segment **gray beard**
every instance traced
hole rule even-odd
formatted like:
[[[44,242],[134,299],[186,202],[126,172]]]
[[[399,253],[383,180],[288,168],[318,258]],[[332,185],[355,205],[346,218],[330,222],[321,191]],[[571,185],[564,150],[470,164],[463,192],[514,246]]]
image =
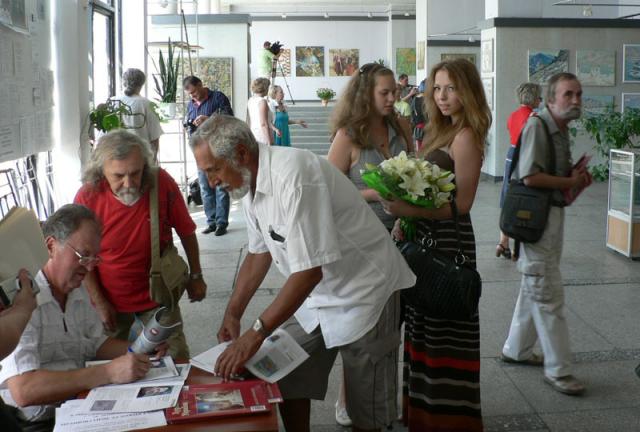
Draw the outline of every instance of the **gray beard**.
[[[121,188],[115,195],[118,200],[127,206],[132,206],[141,198],[141,194],[139,190],[135,188]]]
[[[251,173],[249,169],[245,167],[240,167],[238,169],[242,176],[243,182],[241,186],[237,188],[230,190],[227,184],[221,186],[228,191],[230,197],[234,200],[239,200],[243,198],[249,192],[251,185]]]
[[[581,108],[571,108],[563,114],[563,118],[566,120],[575,120],[581,117],[582,112]]]

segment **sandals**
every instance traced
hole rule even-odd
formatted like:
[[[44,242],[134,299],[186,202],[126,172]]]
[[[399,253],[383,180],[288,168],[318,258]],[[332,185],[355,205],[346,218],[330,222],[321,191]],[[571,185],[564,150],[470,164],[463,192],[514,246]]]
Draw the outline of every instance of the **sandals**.
[[[510,247],[505,247],[501,244],[497,244],[495,256],[499,258],[501,256],[502,256],[506,259],[510,259],[512,258],[512,254],[510,249],[508,248]]]

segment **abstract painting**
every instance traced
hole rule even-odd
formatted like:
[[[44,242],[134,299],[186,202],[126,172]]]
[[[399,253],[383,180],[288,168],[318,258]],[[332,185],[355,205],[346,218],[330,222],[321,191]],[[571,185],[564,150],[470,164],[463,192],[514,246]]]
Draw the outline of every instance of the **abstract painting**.
[[[425,41],[418,41],[417,46],[417,65],[418,70],[424,70],[425,68]]]
[[[200,57],[198,63],[198,76],[202,81],[204,86],[212,90],[216,90],[220,91],[226,95],[231,103],[233,104],[232,98],[233,78],[232,57]]]
[[[494,67],[493,66],[493,39],[482,40],[481,47],[481,62],[482,60],[481,71],[484,73],[493,72]]]
[[[277,68],[276,76],[283,77],[281,76],[290,77],[291,75],[291,50],[288,48],[283,48],[278,58],[279,67],[278,65]]]
[[[623,47],[623,82],[633,82],[637,83],[640,82],[640,44],[625,44]]]
[[[542,85],[546,85],[547,80],[553,75],[560,72],[568,72],[569,50],[561,49],[556,50],[529,50],[528,57],[528,61],[529,81],[535,83]]]
[[[622,111],[624,112],[625,109],[628,108],[640,109],[640,93],[623,93],[622,96]]]
[[[410,76],[416,76],[416,52],[415,48],[396,48],[396,73],[398,76],[402,74],[406,74]]]
[[[615,86],[615,51],[605,50],[578,50],[576,53],[576,64],[577,76],[583,86]]]
[[[584,117],[591,117],[595,115],[603,114],[608,106],[612,106],[614,103],[614,95],[582,95],[582,102]]]
[[[324,47],[318,46],[296,46],[296,77],[320,77],[324,76],[324,65],[325,61],[324,52]]]
[[[476,65],[476,54],[470,53],[442,53],[440,59],[441,61],[458,59],[462,58],[467,60],[473,64]]]
[[[359,49],[329,49],[329,76],[351,76],[359,67]]]
[[[493,110],[493,77],[488,77],[490,78],[482,78],[482,82],[484,89],[487,102],[488,106],[489,106],[490,110]]]

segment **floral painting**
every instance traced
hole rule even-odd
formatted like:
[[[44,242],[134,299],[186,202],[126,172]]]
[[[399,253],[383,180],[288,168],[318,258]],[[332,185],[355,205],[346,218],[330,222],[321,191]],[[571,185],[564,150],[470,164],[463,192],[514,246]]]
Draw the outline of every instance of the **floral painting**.
[[[398,76],[402,74],[406,74],[410,76],[416,76],[416,52],[415,48],[396,48],[396,73]]]
[[[279,65],[277,67],[276,76],[283,77],[281,76],[287,77],[291,77],[291,50],[288,48],[283,48],[278,58]]]
[[[578,50],[576,53],[576,64],[577,76],[583,86],[615,86],[615,51],[605,50]]]
[[[359,49],[329,49],[329,76],[351,76],[359,67]]]
[[[320,77],[324,76],[324,65],[325,61],[324,52],[324,47],[318,46],[296,46],[296,77]]]
[[[623,82],[631,82],[640,83],[640,44],[625,44],[623,48]]]
[[[569,50],[561,49],[555,50],[529,50],[528,57],[528,61],[529,81],[535,83],[542,85],[546,85],[547,80],[556,73],[563,72],[568,72]]]

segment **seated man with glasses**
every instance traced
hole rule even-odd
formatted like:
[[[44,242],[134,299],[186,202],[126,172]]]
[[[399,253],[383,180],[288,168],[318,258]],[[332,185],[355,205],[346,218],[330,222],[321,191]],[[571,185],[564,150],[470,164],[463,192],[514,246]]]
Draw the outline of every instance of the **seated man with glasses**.
[[[86,275],[100,263],[99,251],[101,236],[101,225],[93,212],[82,205],[70,204],[62,207],[45,222],[43,231],[49,255],[48,261],[34,278],[40,289],[37,299],[37,304],[15,350],[0,363],[0,395],[12,411],[24,431],[45,431],[53,428],[56,405],[88,389],[111,383],[127,383],[143,377],[151,366],[148,355],[128,353],[128,342],[104,336],[102,323],[90,301],[88,293],[82,283]],[[114,359],[109,364],[84,368],[85,361],[93,359]],[[168,346],[165,342],[158,354],[163,356]]]

